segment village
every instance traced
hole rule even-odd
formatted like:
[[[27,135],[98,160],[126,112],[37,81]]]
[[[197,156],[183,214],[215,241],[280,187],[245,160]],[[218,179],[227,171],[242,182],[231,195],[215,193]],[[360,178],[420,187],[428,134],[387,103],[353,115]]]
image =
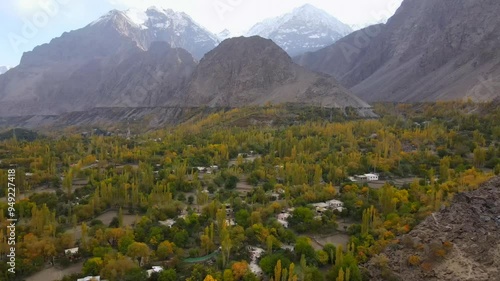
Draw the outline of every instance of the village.
[[[197,196],[203,195],[205,204],[217,198],[206,187],[199,193],[189,193],[185,195],[191,197],[190,203],[180,210],[177,217],[158,221],[159,225],[169,228],[174,227],[179,219],[184,220],[190,215],[202,216],[201,211],[205,206],[194,203],[200,201]],[[321,221],[323,216],[326,212],[331,211],[337,214],[341,214],[344,208],[344,202],[334,199],[309,204],[309,208],[314,212],[314,219]],[[316,250],[321,250],[327,242],[322,243],[317,240],[332,241],[335,246],[347,247],[348,237],[345,232],[350,225],[341,224],[345,227],[338,230],[338,234],[330,235],[328,239],[311,236],[311,240]],[[249,268],[256,276],[263,277],[263,271],[259,264],[259,258],[267,251],[256,246],[247,246],[251,257]],[[211,179],[215,174],[220,173],[220,167],[216,165],[192,167],[192,174],[188,175],[188,179],[193,180],[192,175],[197,175],[199,180]],[[371,185],[375,188],[386,183],[379,180],[379,174],[369,173],[368,174],[349,176],[346,180],[353,183]],[[245,153],[238,153],[236,158],[232,159],[228,162],[229,168],[251,163],[262,156],[252,151]],[[289,219],[292,218],[295,208],[289,207],[274,215],[274,220],[287,230],[290,226]],[[244,201],[256,188],[239,179],[234,189]],[[284,203],[285,190],[279,188],[265,192],[268,202]],[[33,194],[56,193],[57,189],[45,186],[33,188],[19,195],[20,199],[27,198]],[[233,209],[227,202],[224,207],[226,213],[225,224],[229,226],[237,226]],[[89,180],[85,178],[72,178],[70,189],[73,193],[89,184]],[[64,249],[64,254],[71,262],[80,260],[80,251],[79,247]],[[111,167],[116,168],[119,175],[126,167],[138,170],[139,164],[127,164],[111,164]],[[80,167],[80,171],[100,169],[107,169],[97,161]],[[116,211],[111,211],[114,217],[105,213],[96,219],[107,225],[118,215]],[[133,227],[139,220],[139,215],[125,214],[126,225]],[[89,198],[88,194],[75,197],[72,203],[75,207]],[[164,267],[158,265],[146,270],[148,277],[155,273],[163,271]],[[77,279],[79,281],[107,281],[98,276],[89,276]],[[72,233],[77,240],[81,239],[81,231],[78,226],[68,230],[68,233]],[[205,262],[214,261],[215,255],[219,250],[205,257],[200,257],[197,262]],[[153,176],[158,178],[160,165],[154,165]],[[283,245],[282,250],[294,251],[293,245]],[[25,176],[28,183],[34,174],[26,171]],[[284,166],[277,165],[276,170],[283,170]],[[75,162],[69,167],[76,167],[81,165]],[[60,179],[63,183],[65,178],[61,175]],[[44,273],[43,272],[32,279],[34,280]]]
[[[434,121],[420,127],[409,121],[405,126],[386,129],[385,120],[360,120],[332,123],[320,121],[262,128],[204,127],[208,124],[225,124],[251,116],[248,112],[233,111],[218,114],[197,123],[143,134],[78,134],[80,130],[61,138],[42,138],[30,141],[8,140],[0,143],[0,169],[16,169],[19,248],[19,270],[27,281],[121,280],[154,281],[161,277],[177,280],[203,281],[209,275],[220,281],[225,281],[231,273],[234,280],[271,280],[280,260],[282,269],[295,268],[293,273],[307,280],[336,280],[340,269],[354,272],[355,280],[362,280],[360,265],[379,254],[382,249],[410,231],[423,219],[449,202],[454,194],[472,189],[498,171],[491,140],[482,129],[456,131],[457,125]],[[335,266],[336,257],[344,257],[344,264]],[[273,107],[258,114],[276,114]],[[7,197],[2,197],[0,205],[7,206]],[[453,140],[460,139],[468,145],[460,145]],[[419,118],[419,124],[431,118]],[[422,264],[426,257],[419,255]]]

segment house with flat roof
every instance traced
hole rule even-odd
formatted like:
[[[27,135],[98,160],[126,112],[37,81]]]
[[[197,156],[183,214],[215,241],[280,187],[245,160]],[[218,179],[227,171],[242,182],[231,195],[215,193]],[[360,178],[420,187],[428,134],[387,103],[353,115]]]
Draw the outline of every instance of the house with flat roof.
[[[161,266],[153,266],[152,269],[147,270],[148,279],[149,278],[150,278],[153,273],[159,273],[163,271],[165,269]]]
[[[79,281],[105,281],[100,279],[102,278],[99,276],[89,276],[82,278],[76,280]]]
[[[370,173],[369,174],[357,175],[353,178],[355,178],[355,181],[368,182],[373,181],[377,181],[379,180],[379,176],[378,174]]]

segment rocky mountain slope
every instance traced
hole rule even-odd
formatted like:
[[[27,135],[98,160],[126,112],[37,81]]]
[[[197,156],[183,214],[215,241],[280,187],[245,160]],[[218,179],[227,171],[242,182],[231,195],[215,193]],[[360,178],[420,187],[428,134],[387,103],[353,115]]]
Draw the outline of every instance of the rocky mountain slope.
[[[422,281],[420,280],[441,281],[489,281],[500,280],[500,177],[497,177],[482,185],[478,190],[456,195],[451,206],[444,209],[428,217],[408,234],[398,239],[402,242],[394,247],[390,246],[383,253],[388,259],[388,266],[381,269],[373,258],[366,266],[371,276],[370,280],[378,281],[389,280]],[[419,257],[413,260],[413,264],[409,263],[411,257]]]
[[[353,95],[330,76],[312,72],[293,63],[291,58],[277,45],[273,41],[256,36],[252,37],[242,37],[225,40],[216,48],[210,52],[201,60],[190,81],[184,101],[184,105],[197,106],[207,106],[235,107],[249,105],[263,105],[269,102],[274,104],[289,103],[295,103],[314,104],[329,107],[349,107],[366,108],[370,106]]]
[[[95,100],[101,100],[94,106],[132,107],[155,106],[171,103],[182,94],[182,90],[188,82],[190,77],[197,65],[190,53],[183,49],[179,48],[172,48],[165,42],[153,42],[149,50],[145,52],[138,52],[124,60],[119,64],[112,68],[106,76],[95,95]]]
[[[360,97],[368,101],[428,101],[470,98],[474,100],[490,100],[500,95],[500,18],[498,14],[500,10],[500,2],[495,0],[444,0],[440,1],[430,0],[405,0],[394,16],[388,20],[387,24],[372,26],[355,32],[326,48],[295,58],[296,62],[310,69],[333,75]]]
[[[71,112],[89,110],[95,107],[154,107],[231,106],[263,105],[267,102],[278,103],[304,103],[339,108],[349,107],[366,108],[370,106],[351,94],[328,75],[314,73],[293,63],[290,57],[278,46],[271,41],[258,37],[229,39],[206,55],[198,65],[190,53],[202,54],[218,43],[215,38],[193,22],[186,14],[151,8],[144,12],[130,10],[123,12],[114,10],[83,28],[69,32],[23,55],[20,65],[0,76],[0,101],[3,105],[0,116],[23,116],[58,115]]]
[[[266,38],[271,39],[286,51],[289,55],[293,56],[320,49],[333,43],[343,37],[352,32],[352,28],[341,22],[324,11],[309,4],[303,6],[295,9],[291,12],[276,18],[269,19],[255,25],[248,31],[247,36],[257,35]]]

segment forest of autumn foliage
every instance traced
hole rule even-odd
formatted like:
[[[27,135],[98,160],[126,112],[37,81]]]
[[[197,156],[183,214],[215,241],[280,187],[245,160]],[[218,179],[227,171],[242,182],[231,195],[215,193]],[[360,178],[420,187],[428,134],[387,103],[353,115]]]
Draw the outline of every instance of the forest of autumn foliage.
[[[374,107],[379,119],[360,119],[347,112],[341,118],[323,109],[309,108],[298,114],[283,107],[246,108],[223,111],[174,126],[125,135],[81,134],[81,128],[70,128],[56,135],[42,132],[34,139],[25,140],[14,133],[0,142],[0,180],[1,184],[0,217],[0,280],[20,280],[49,267],[65,268],[74,264],[81,265],[82,272],[62,279],[69,280],[91,275],[108,280],[206,281],[271,280],[275,281],[368,280],[362,265],[371,258],[378,259],[382,267],[385,261],[379,252],[392,244],[403,243],[397,236],[407,233],[427,216],[447,206],[455,194],[473,190],[500,171],[500,108],[494,103],[449,102],[422,104],[379,104]],[[7,169],[16,169],[17,201],[15,205],[17,217],[16,275],[9,274],[4,260],[9,249],[6,232],[8,203],[4,184],[8,181]],[[343,202],[343,210],[327,210],[318,214],[312,204],[333,199]],[[381,178],[376,184],[349,180],[351,176],[376,172]],[[408,258],[408,266],[431,267],[433,262],[416,253]],[[165,270],[149,275],[145,271],[153,266],[162,266]],[[287,225],[278,222],[278,215],[288,213]],[[436,255],[446,256],[448,244],[435,251]],[[258,258],[251,257],[254,248],[264,250]],[[65,249],[79,247],[78,254],[66,254]],[[345,241],[337,242],[336,237],[347,237]]]

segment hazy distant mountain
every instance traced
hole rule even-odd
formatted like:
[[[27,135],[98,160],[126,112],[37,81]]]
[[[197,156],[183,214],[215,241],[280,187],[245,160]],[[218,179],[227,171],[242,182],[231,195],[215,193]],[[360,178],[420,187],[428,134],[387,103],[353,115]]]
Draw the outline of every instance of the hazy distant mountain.
[[[224,30],[220,32],[217,35],[217,39],[218,37],[219,41],[222,41],[226,39],[234,37],[233,36],[233,34],[228,29],[224,29]]]
[[[307,52],[320,49],[333,43],[352,32],[351,27],[341,22],[324,11],[309,4],[303,6],[295,9],[292,12],[276,18],[269,19],[255,25],[248,31],[247,36],[258,35],[265,38],[271,39],[286,51],[289,55],[293,56]]]
[[[314,73],[293,63],[290,57],[279,47],[271,41],[259,37],[230,39],[204,56],[199,65],[191,54],[196,52],[199,56],[217,44],[215,37],[197,25],[185,14],[152,8],[143,13],[133,10],[123,12],[114,10],[83,28],[69,32],[23,55],[20,65],[0,76],[0,102],[3,106],[0,112],[0,116],[53,115],[68,112],[88,110],[94,107],[214,106],[243,106],[254,104],[293,102],[335,107],[370,107],[366,103],[353,96],[331,77]]]
[[[331,74],[360,97],[369,101],[428,101],[470,98],[474,100],[490,100],[500,96],[500,19],[498,15],[500,4],[499,0],[405,0],[394,16],[388,20],[387,24],[372,26],[355,32],[326,48],[296,58],[296,62],[313,70]]]
[[[94,106],[119,105],[136,106],[152,104],[160,99],[150,87],[166,84],[164,91],[172,90],[174,92],[196,66],[194,60],[188,52],[170,48],[169,45],[178,45],[187,44],[194,50],[201,51],[210,47],[202,39],[211,37],[202,35],[192,38],[192,32],[198,28],[188,21],[186,16],[180,14],[176,16],[168,11],[164,14],[156,10],[150,9],[147,14],[153,15],[147,21],[147,25],[141,26],[125,12],[113,11],[96,21],[81,29],[64,34],[48,43],[37,47],[32,51],[23,55],[20,65],[0,77],[0,101],[5,106],[0,110],[0,115],[57,114],[63,112],[88,109]],[[150,42],[168,38],[170,32],[176,33],[170,37],[173,41],[147,52]],[[152,28],[158,24],[153,20],[165,17],[166,22],[163,27]],[[152,77],[163,82],[151,82]],[[193,44],[198,38],[201,45]],[[175,32],[185,32],[185,39],[182,33]],[[164,15],[170,15],[171,19]],[[158,50],[162,48],[164,53]]]
[[[0,75],[5,73],[6,72],[10,69],[10,67],[4,66],[0,66]]]
[[[184,105],[197,106],[212,106],[235,107],[249,105],[263,105],[269,102],[274,104],[289,103],[312,104],[330,107],[371,107],[338,84],[332,77],[312,72],[293,63],[291,58],[277,45],[273,41],[256,36],[248,38],[243,37],[228,39],[224,41],[201,60],[193,75],[184,100]]]

